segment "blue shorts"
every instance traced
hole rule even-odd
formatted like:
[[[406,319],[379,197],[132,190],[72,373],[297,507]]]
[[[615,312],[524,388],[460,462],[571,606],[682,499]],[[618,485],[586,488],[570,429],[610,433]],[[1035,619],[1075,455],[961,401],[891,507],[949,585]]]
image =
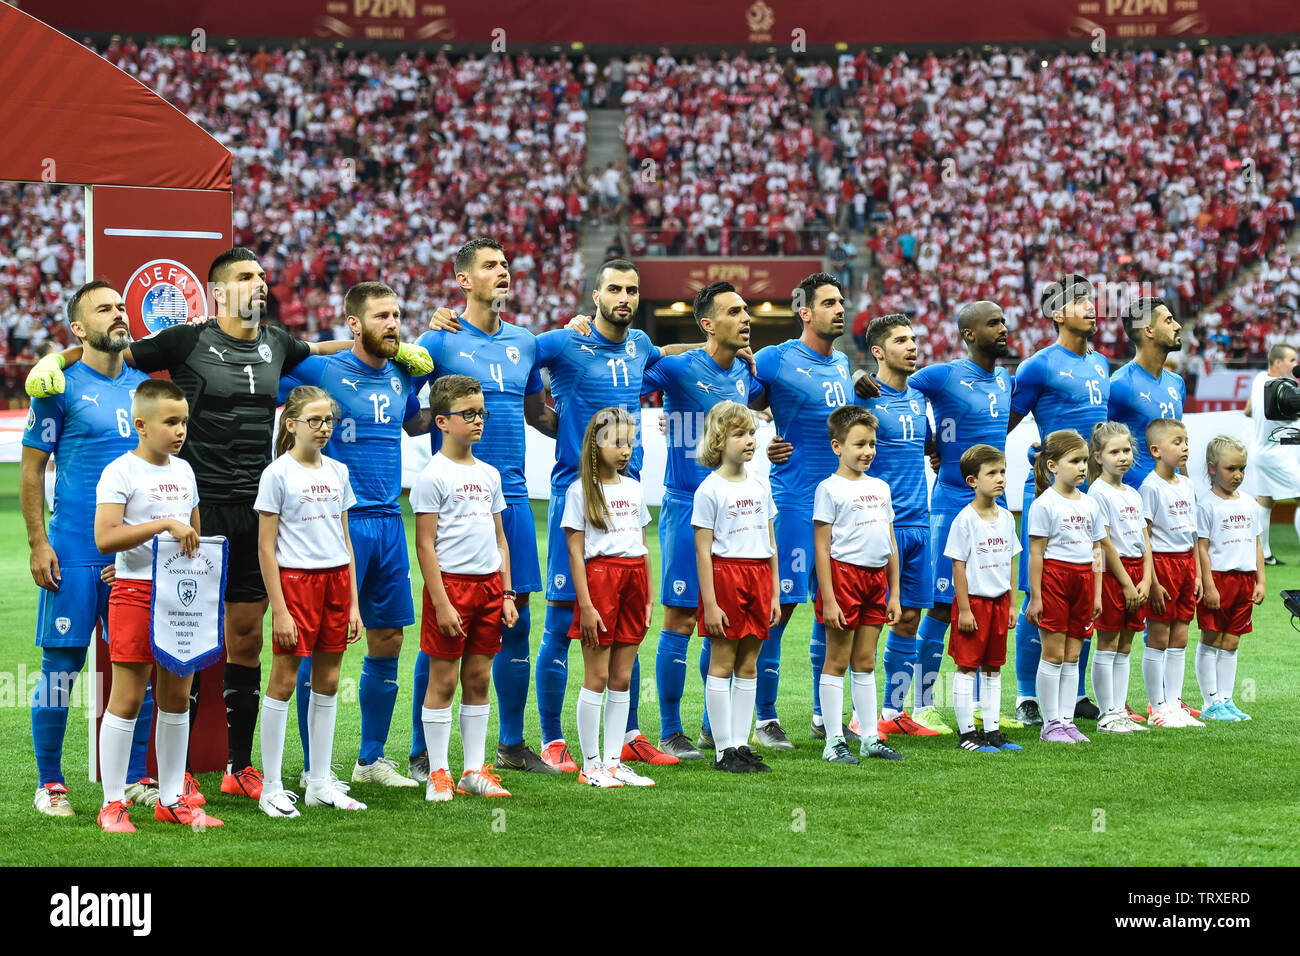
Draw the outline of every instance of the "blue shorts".
[[[955,592],[952,585],[952,560],[943,555],[951,524],[955,519],[957,513],[947,514],[932,512],[930,524],[930,548],[934,581],[933,594],[933,604],[944,604],[951,605],[955,600]]]
[[[349,516],[348,528],[355,559],[360,612],[364,627],[377,629],[400,628],[414,624],[415,618],[411,587],[409,558],[403,520],[400,515]]]
[[[806,603],[816,591],[816,570],[814,554],[814,530],[811,510],[788,509],[778,504],[779,509],[775,519],[775,530],[779,567],[780,600],[782,605]]]
[[[548,507],[547,532],[547,541],[546,600],[551,601],[576,602],[576,592],[572,584],[567,546],[567,538],[561,523],[565,504],[565,495],[557,496],[553,494],[550,499]]]
[[[669,494],[664,496],[659,516],[658,529],[661,565],[661,603],[666,606],[698,608],[699,583],[694,542],[694,529],[691,523],[693,508],[693,498],[679,498]]]
[[[502,524],[509,551],[512,589],[519,594],[531,594],[541,590],[541,583],[535,522],[531,504],[526,500],[514,503],[507,502],[506,509],[501,515]]]
[[[107,604],[111,586],[100,579],[102,567],[82,566],[78,567],[61,567],[60,589],[54,593],[40,588],[35,646],[55,648],[88,648],[96,622],[102,621],[107,629]]]
[[[902,607],[927,609],[933,606],[933,564],[929,546],[930,532],[928,528],[918,527],[895,527],[895,535],[899,551],[900,603]]]
[[[1029,587],[1028,569],[1029,541],[1028,531],[1030,507],[1035,496],[1036,487],[1033,478],[1033,471],[1030,472],[1030,480],[1026,482],[1023,499],[1021,517],[1020,535],[1021,553],[1019,557],[1017,573],[1017,588],[1028,595]]]

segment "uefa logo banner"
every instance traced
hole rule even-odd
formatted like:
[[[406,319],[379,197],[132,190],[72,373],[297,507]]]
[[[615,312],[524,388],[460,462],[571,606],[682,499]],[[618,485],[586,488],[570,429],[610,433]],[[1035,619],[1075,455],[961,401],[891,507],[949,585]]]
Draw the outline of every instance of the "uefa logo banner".
[[[205,287],[194,272],[182,263],[172,259],[160,258],[145,263],[135,270],[127,284],[124,303],[134,329],[143,327],[150,336],[164,328],[184,323],[206,315]]]

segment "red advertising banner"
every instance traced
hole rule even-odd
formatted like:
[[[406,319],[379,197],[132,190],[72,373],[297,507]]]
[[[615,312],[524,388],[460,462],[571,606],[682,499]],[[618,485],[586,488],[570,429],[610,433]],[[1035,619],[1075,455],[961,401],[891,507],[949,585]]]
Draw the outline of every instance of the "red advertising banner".
[[[506,0],[490,7],[464,0],[282,0],[262,6],[252,18],[243,6],[223,0],[194,0],[184,5],[165,0],[127,0],[109,5],[95,0],[18,0],[22,9],[62,30],[134,34],[138,38],[167,34],[198,40],[205,36],[305,37],[406,42],[413,44],[498,44],[500,49],[539,43],[631,46],[661,44],[767,44],[799,50],[799,45],[898,43],[975,43],[989,41],[1049,41],[1096,37],[1100,29],[1112,40],[1209,35],[1283,34],[1300,31],[1300,4],[1292,0],[1006,0],[976,4],[960,0],[859,0],[853,3],[815,4],[800,0],[568,0],[544,3],[527,0]]]
[[[637,260],[642,298],[647,301],[676,300],[691,301],[700,288],[714,282],[723,281],[731,282],[751,306],[757,302],[771,300],[788,304],[794,289],[804,278],[823,269],[823,260],[815,257],[786,258],[737,258],[731,259],[645,258]]]

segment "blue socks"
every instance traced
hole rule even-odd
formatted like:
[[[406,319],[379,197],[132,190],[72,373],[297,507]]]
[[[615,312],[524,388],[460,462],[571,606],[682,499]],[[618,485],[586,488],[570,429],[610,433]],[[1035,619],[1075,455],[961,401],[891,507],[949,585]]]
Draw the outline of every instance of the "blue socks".
[[[1077,694],[1080,697],[1086,696],[1086,678],[1088,671],[1087,667],[1091,644],[1091,638],[1083,640],[1078,663],[1079,673],[1079,681]]]
[[[547,605],[543,636],[536,665],[536,679],[538,706],[541,722],[543,745],[563,738],[561,718],[568,679],[567,665],[570,641],[568,635],[573,619],[574,609],[570,607]]]
[[[87,649],[71,647],[42,648],[41,671],[31,702],[31,729],[37,767],[38,786],[54,783],[65,783],[61,762],[70,698],[74,684],[85,662]]]
[[[912,683],[913,670],[916,664],[919,646],[918,640],[914,636],[900,635],[891,629],[887,632],[882,664],[886,677],[884,707],[898,712],[903,712],[907,695]]]
[[[304,773],[310,770],[309,745],[309,729],[308,719],[311,690],[310,678],[311,672],[311,657],[301,659],[297,675],[297,681],[294,699],[295,699],[299,733],[303,754]]]
[[[920,709],[934,705],[933,688],[941,667],[945,638],[949,628],[948,624],[929,614],[925,614],[918,628],[918,649],[915,680],[915,709]]]
[[[809,653],[812,668],[814,713],[817,717],[821,717],[820,692],[820,680],[826,656],[826,634],[824,624],[814,620],[811,636]]]
[[[531,608],[527,603],[520,610],[518,622],[512,627],[503,629],[501,650],[493,657],[492,680],[496,690],[499,720],[499,741],[502,746],[513,746],[524,742],[524,713],[527,702],[530,679],[530,648]]]
[[[412,708],[412,738],[410,756],[415,757],[426,749],[424,727],[422,719],[422,711],[427,691],[430,669],[430,657],[421,649],[416,656],[412,682],[413,697]]]
[[[1015,663],[1018,697],[1037,699],[1037,681],[1038,667],[1041,655],[1041,643],[1037,626],[1030,624],[1024,614],[1030,598],[1026,595],[1017,619],[1015,634]]]
[[[368,655],[363,658],[362,669],[358,689],[358,700],[361,711],[361,739],[359,755],[359,763],[369,765],[383,756],[398,693],[398,657],[376,657]]]
[[[684,692],[687,670],[687,659],[690,637],[670,630],[660,630],[656,653],[655,667],[661,727],[660,738],[666,739],[677,733],[683,732],[680,710],[680,705]]]
[[[703,685],[707,687],[708,675],[711,659],[711,646],[710,639],[706,636],[702,636],[702,645],[699,660],[699,667]],[[708,715],[707,707],[704,707],[702,717],[702,730],[706,735],[712,733]]]
[[[640,675],[639,652],[634,661],[630,679],[629,694],[629,708],[627,720],[625,726],[626,731],[639,730],[639,705]]]
[[[779,621],[777,625],[770,629],[768,640],[762,642],[757,662],[757,686],[756,719],[760,721],[777,719],[776,702],[779,687],[781,648],[781,638],[786,627],[787,621]]]

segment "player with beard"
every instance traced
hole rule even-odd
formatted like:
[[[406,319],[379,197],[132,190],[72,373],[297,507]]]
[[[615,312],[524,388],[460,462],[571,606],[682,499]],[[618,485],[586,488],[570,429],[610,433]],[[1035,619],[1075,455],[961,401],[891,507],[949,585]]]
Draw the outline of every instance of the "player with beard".
[[[351,287],[344,299],[347,325],[355,337],[351,349],[327,358],[309,357],[280,381],[281,402],[296,385],[324,387],[338,403],[342,416],[323,452],[346,466],[357,503],[348,511],[348,524],[355,561],[361,616],[366,629],[367,654],[363,659],[357,697],[361,711],[361,742],[351,782],[413,788],[418,782],[403,775],[384,753],[398,692],[398,662],[406,627],[415,623],[406,537],[400,504],[402,490],[401,434],[420,435],[430,430],[430,414],[421,408],[410,372],[392,361],[400,345],[401,312],[395,291],[379,281],[366,281]],[[304,658],[298,672],[297,711],[304,756],[304,775],[309,768],[308,711],[310,692],[311,658]]]
[[[212,321],[171,326],[134,343],[122,353],[125,362],[144,372],[166,371],[185,392],[190,412],[189,433],[181,455],[193,468],[199,493],[201,526],[206,534],[226,536],[229,546],[224,632],[227,661],[223,682],[228,726],[228,759],[221,792],[259,799],[263,777],[252,765],[252,746],[259,709],[263,621],[268,603],[258,557],[258,516],[254,508],[261,473],[272,458],[272,432],[280,378],[311,354],[330,354],[350,347],[348,342],[309,343],[292,337],[282,326],[262,323],[268,294],[266,274],[253,251],[238,247],[217,257],[209,268],[208,287],[217,314]],[[81,348],[74,348],[38,362],[27,378],[29,395],[57,394],[63,390],[63,368],[81,359]],[[429,371],[427,352],[405,344],[400,347],[397,359],[419,375]],[[192,691],[191,723],[197,698]]]
[[[1132,301],[1122,314],[1123,328],[1136,350],[1135,357],[1112,374],[1108,410],[1108,419],[1125,423],[1137,440],[1133,465],[1124,477],[1125,483],[1137,488],[1154,467],[1154,463],[1144,439],[1149,422],[1162,418],[1182,419],[1187,387],[1181,376],[1164,368],[1169,354],[1182,349],[1181,328],[1163,298],[1145,297]]]
[[[1040,296],[1040,312],[1057,327],[1058,340],[1022,362],[1016,372],[1009,432],[1028,414],[1032,413],[1040,438],[1062,429],[1074,430],[1087,442],[1095,425],[1107,419],[1111,391],[1108,361],[1089,346],[1097,327],[1093,285],[1084,275],[1068,274],[1046,285]],[[1014,723],[1003,718],[1002,724],[1041,726],[1042,719],[1036,698],[1036,679],[1041,650],[1038,629],[1025,615],[1029,599],[1028,559],[1019,561],[1019,586],[1026,596],[1015,626],[1017,694]],[[1079,680],[1074,719],[1096,720],[1100,714],[1096,706],[1084,693],[1091,638],[1085,638],[1079,660]],[[1025,482],[1020,531],[1022,555],[1029,554],[1029,515],[1036,488],[1032,466]],[[1030,454],[1036,458],[1037,443]]]

